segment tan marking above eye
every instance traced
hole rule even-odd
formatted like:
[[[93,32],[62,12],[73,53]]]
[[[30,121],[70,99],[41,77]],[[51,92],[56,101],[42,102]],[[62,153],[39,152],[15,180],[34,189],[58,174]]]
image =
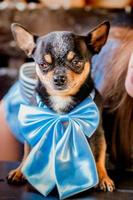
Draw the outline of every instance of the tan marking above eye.
[[[46,61],[48,64],[52,64],[52,58],[50,54],[48,54],[44,55],[45,62]]]
[[[67,60],[70,61],[74,58],[75,54],[73,51],[69,51],[67,55]]]

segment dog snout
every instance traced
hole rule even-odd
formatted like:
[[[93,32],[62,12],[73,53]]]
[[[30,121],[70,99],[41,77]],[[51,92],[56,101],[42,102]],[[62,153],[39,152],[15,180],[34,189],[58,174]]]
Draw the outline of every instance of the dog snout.
[[[53,80],[54,80],[54,84],[57,86],[63,86],[66,82],[67,79],[65,75],[63,74],[59,74],[57,75],[58,74],[54,75]]]

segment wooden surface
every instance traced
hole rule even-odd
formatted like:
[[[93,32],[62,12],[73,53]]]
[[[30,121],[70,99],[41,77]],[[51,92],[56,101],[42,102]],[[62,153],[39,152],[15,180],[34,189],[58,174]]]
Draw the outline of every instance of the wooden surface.
[[[38,193],[37,192],[29,191],[29,187],[27,185],[21,186],[12,186],[7,184],[6,177],[8,173],[11,169],[13,169],[18,166],[19,163],[5,162],[0,162],[0,200],[37,200],[52,199],[50,200],[58,199],[58,195],[56,190],[55,190],[47,197],[48,198],[44,197]],[[89,190],[73,197],[69,198],[70,199],[76,199],[99,200],[129,200],[133,199],[133,172],[125,172],[127,173],[122,172],[118,172],[114,171],[116,172],[110,172],[111,174],[111,178],[112,176],[115,181],[117,189],[116,190],[116,191],[112,193],[106,192],[97,191],[91,190],[92,191]]]

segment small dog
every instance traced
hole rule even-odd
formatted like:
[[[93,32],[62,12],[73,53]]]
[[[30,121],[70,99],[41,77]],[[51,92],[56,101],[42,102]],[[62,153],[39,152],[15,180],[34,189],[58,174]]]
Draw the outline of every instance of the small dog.
[[[33,58],[36,64],[36,72],[38,79],[38,84],[36,90],[42,100],[45,104],[56,112],[61,114],[69,112],[72,109],[89,95],[95,87],[91,75],[91,59],[93,55],[99,53],[102,47],[106,42],[108,36],[110,25],[107,21],[101,24],[93,30],[85,35],[78,35],[71,32],[66,31],[52,32],[42,37],[38,37],[33,35],[20,25],[16,23],[12,25],[12,31],[15,39],[19,47],[29,56]],[[102,127],[102,118],[96,132],[89,141],[95,158],[98,173],[99,177],[99,185],[101,189],[105,191],[107,190],[112,192],[114,189],[114,183],[109,177],[106,170],[105,165],[105,159],[106,145],[103,128]],[[23,181],[24,177],[21,171],[21,168],[30,150],[30,149],[26,143],[24,146],[24,156],[22,162],[18,168],[10,172],[8,176],[8,181],[11,183],[18,183]],[[94,100],[98,107],[101,113],[102,111],[102,102],[99,93],[95,89],[96,93]]]

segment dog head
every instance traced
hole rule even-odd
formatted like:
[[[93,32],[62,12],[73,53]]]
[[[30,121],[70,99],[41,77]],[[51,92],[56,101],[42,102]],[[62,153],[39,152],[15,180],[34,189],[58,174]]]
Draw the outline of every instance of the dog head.
[[[86,80],[90,74],[91,64],[91,57],[95,54],[99,53],[102,47],[105,43],[107,39],[108,34],[110,25],[109,26],[109,22],[104,22],[93,30],[84,35],[78,35],[71,32],[66,31],[52,32],[44,36],[39,37],[32,34],[20,25],[16,23],[12,25],[12,31],[15,39],[19,47],[29,56],[33,58],[36,64],[36,70],[38,78],[46,89],[49,95],[54,95],[54,94],[62,96],[66,96],[75,95],[79,90]]]

